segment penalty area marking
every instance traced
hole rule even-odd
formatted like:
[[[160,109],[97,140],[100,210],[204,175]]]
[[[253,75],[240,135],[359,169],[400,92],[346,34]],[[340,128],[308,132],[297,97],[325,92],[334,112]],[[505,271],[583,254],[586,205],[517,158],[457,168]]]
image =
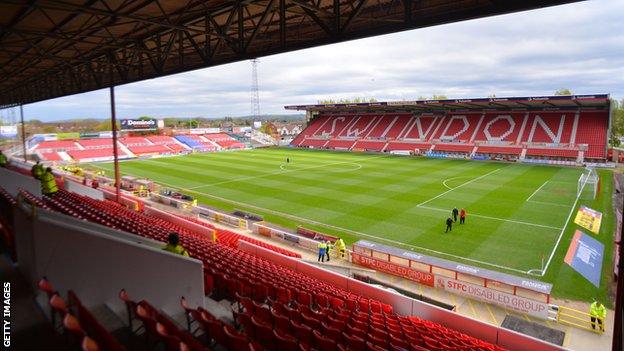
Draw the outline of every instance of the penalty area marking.
[[[447,189],[451,189],[452,190],[454,188],[449,187],[447,184],[449,181],[457,179],[468,178],[467,176],[457,176],[459,177],[454,177],[445,179],[442,183]]]
[[[532,269],[527,272],[529,274],[543,277],[546,273],[552,259],[560,243],[564,233],[576,208],[578,201],[580,197],[580,191],[577,195],[568,215],[564,225],[559,235],[555,245],[545,265],[542,269]],[[532,273],[536,271],[538,273]]]
[[[463,183],[456,187],[452,188],[436,196],[418,204],[417,207],[421,207],[421,206],[441,197],[454,190],[460,188],[464,186],[472,183],[489,175],[501,170],[503,168],[498,168],[478,177]]]
[[[559,230],[563,228],[557,227],[546,225],[539,224],[528,222],[502,218],[494,217],[489,216],[470,213],[470,216],[500,221],[514,223],[523,225],[540,227],[545,228]],[[445,209],[436,208],[427,206],[417,206],[420,208],[444,212],[449,212],[449,210]]]
[[[556,206],[568,208],[568,205],[563,205],[558,203],[539,201],[535,200],[531,200],[546,184],[550,182],[565,183],[570,183],[568,182],[560,182],[556,181],[546,180],[543,184],[532,193],[525,201],[525,202],[529,202],[541,204]]]
[[[527,202],[531,201],[531,198],[541,190],[549,181],[547,179],[543,184],[532,193],[532,194],[524,201]]]

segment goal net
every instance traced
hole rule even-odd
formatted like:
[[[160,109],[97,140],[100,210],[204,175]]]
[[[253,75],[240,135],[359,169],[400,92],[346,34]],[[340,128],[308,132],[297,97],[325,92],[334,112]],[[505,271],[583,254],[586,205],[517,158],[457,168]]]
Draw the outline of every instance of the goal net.
[[[577,197],[580,199],[595,199],[598,195],[600,180],[594,168],[587,167],[584,171],[579,178],[578,182],[577,191]]]

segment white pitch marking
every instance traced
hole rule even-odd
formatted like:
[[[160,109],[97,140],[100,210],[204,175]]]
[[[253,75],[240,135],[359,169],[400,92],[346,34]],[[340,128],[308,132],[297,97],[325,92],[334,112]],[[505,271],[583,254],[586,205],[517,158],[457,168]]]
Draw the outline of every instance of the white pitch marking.
[[[503,168],[499,168],[485,174],[466,182],[456,187],[450,189],[436,196],[418,204],[417,207],[419,207],[436,199],[443,196],[452,191],[474,182],[485,177],[498,171],[502,169]]]
[[[563,207],[568,208],[568,205],[564,205],[556,203],[550,202],[545,202],[533,200],[532,200],[528,202],[535,203],[543,204],[547,205]]]
[[[209,187],[219,185],[236,182],[254,179],[266,177],[276,175],[294,172],[307,170],[325,167],[336,165],[345,164],[357,164],[361,167],[353,170],[354,171],[363,167],[359,164],[354,162],[338,162],[320,165],[301,168],[297,169],[289,170],[285,169],[280,166],[281,171],[272,172],[254,176],[242,177],[213,183],[196,186],[187,189],[196,189],[205,187]],[[384,157],[382,156],[373,156],[360,161],[366,161],[377,158]]]
[[[554,247],[549,257],[545,266],[541,271],[538,276],[543,276],[545,275],[551,261],[559,245],[565,231],[571,218],[572,214],[573,214],[581,194],[580,191],[577,195],[575,200],[569,213],[567,218]]]
[[[530,201],[532,197],[544,187],[549,181],[547,179],[543,184],[532,193],[525,201],[526,202]]]
[[[501,221],[515,223],[524,225],[540,227],[559,230],[562,227],[557,227],[545,225],[522,221],[493,217],[485,215],[481,215],[472,213],[470,213],[470,216],[483,218]],[[445,212],[450,212],[450,211],[446,209],[442,209],[426,206],[418,206],[421,208],[438,211]]]
[[[442,183],[447,189],[453,189],[447,185],[447,182],[455,179],[468,178],[465,176],[457,176],[459,177],[454,177],[445,179]]]
[[[249,204],[221,197],[207,193],[196,191],[159,181],[158,183],[165,185],[171,188],[182,190],[203,195],[225,202],[254,209],[307,223],[322,226],[329,228],[379,240],[414,249],[432,252],[439,255],[450,257],[461,260],[473,262],[510,271],[525,274],[527,274],[527,271],[517,269],[496,264],[459,256],[422,247],[407,244],[397,241],[376,236],[369,234],[348,229],[324,223],[278,211],[272,210]],[[140,175],[124,172],[125,174],[140,177]],[[94,167],[109,170],[105,168],[94,166]]]
[[[343,164],[349,164],[357,166],[355,167],[357,168],[343,170],[331,171],[332,172],[340,173],[343,172],[350,172],[359,170],[363,167],[361,164],[354,162],[346,162]],[[290,170],[286,168],[287,163],[282,163],[279,168],[284,171],[297,171],[302,169],[290,169]],[[280,174],[284,172],[282,172],[278,172],[275,174]]]

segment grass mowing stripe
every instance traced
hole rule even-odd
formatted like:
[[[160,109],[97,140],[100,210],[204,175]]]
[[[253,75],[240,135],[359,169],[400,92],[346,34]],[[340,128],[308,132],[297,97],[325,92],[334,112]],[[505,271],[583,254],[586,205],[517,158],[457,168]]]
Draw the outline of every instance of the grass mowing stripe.
[[[259,178],[267,177],[276,175],[280,175],[293,172],[302,171],[319,168],[326,167],[343,164],[354,163],[352,162],[337,162],[333,163],[325,164],[320,165],[307,167],[298,169],[288,170],[282,170],[275,172],[253,176],[237,178],[231,180],[227,180],[202,186],[191,188],[192,189],[204,187],[208,187],[230,183],[232,183]],[[382,156],[377,156],[376,157],[372,157],[369,159],[384,157]]]
[[[571,208],[565,223],[558,237],[555,245],[550,254],[545,266],[541,268],[537,275],[544,276],[546,273],[553,257],[560,243],[564,233],[573,214],[579,199],[582,191],[578,193],[578,194]]]
[[[502,168],[498,168],[483,175],[466,182],[458,186],[448,190],[436,196],[418,204],[417,207],[419,207],[434,200],[443,196],[452,191],[472,183],[489,175],[499,171]]]
[[[563,263],[563,251],[573,232],[572,224],[567,226],[557,248],[553,248],[560,233],[562,223],[568,213],[561,211],[561,203],[572,204],[576,194],[575,187],[580,169],[520,164],[505,164],[505,169],[448,193],[444,196],[438,195],[502,167],[499,163],[389,156],[364,161],[372,154],[290,149],[258,149],[249,151],[196,154],[146,161],[126,161],[121,163],[123,173],[146,177],[178,189],[197,187],[197,191],[188,191],[201,202],[229,210],[237,207],[264,215],[267,220],[289,228],[301,225],[342,237],[349,243],[370,235],[371,240],[382,242],[484,267],[502,266],[501,270],[522,275],[528,270],[541,266],[540,255],[556,251],[542,280],[556,283],[552,295],[585,299],[606,296],[609,272],[606,262],[603,268],[603,282],[599,291]],[[465,206],[469,211],[468,224],[456,230],[454,225],[452,236],[443,235],[443,221],[440,213],[458,205]],[[580,203],[604,212],[603,225],[605,232],[615,227],[608,196],[598,200]],[[606,245],[605,262],[611,257],[613,245],[603,233],[596,237]],[[280,167],[287,157],[292,161],[285,168],[294,172],[283,173]],[[362,164],[358,171],[344,172],[354,163]],[[604,194],[609,191],[608,178],[603,174]],[[510,221],[524,222],[546,226],[532,226]],[[436,197],[421,208],[416,205]],[[102,165],[110,170],[113,165]],[[470,214],[496,218],[477,217]]]
[[[493,220],[513,223],[530,226],[531,226],[554,229],[559,230],[563,228],[557,227],[546,225],[537,224],[528,222],[520,221],[509,219],[500,218],[489,216],[472,213],[470,213],[470,216],[489,219]],[[418,206],[421,208],[427,209],[435,211],[440,211],[448,213],[450,211],[447,209],[441,209],[432,207],[424,206]]]
[[[526,201],[530,201],[533,196],[539,192],[549,181],[547,180],[538,188],[528,197]]]

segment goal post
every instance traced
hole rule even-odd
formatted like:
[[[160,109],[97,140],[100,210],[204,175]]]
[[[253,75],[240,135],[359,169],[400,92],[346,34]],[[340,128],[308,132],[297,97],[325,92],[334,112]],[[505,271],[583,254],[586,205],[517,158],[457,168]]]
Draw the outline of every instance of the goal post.
[[[594,168],[588,167],[583,172],[579,178],[577,188],[577,197],[580,199],[595,199],[598,195],[599,188],[600,184],[600,179],[596,172]]]

